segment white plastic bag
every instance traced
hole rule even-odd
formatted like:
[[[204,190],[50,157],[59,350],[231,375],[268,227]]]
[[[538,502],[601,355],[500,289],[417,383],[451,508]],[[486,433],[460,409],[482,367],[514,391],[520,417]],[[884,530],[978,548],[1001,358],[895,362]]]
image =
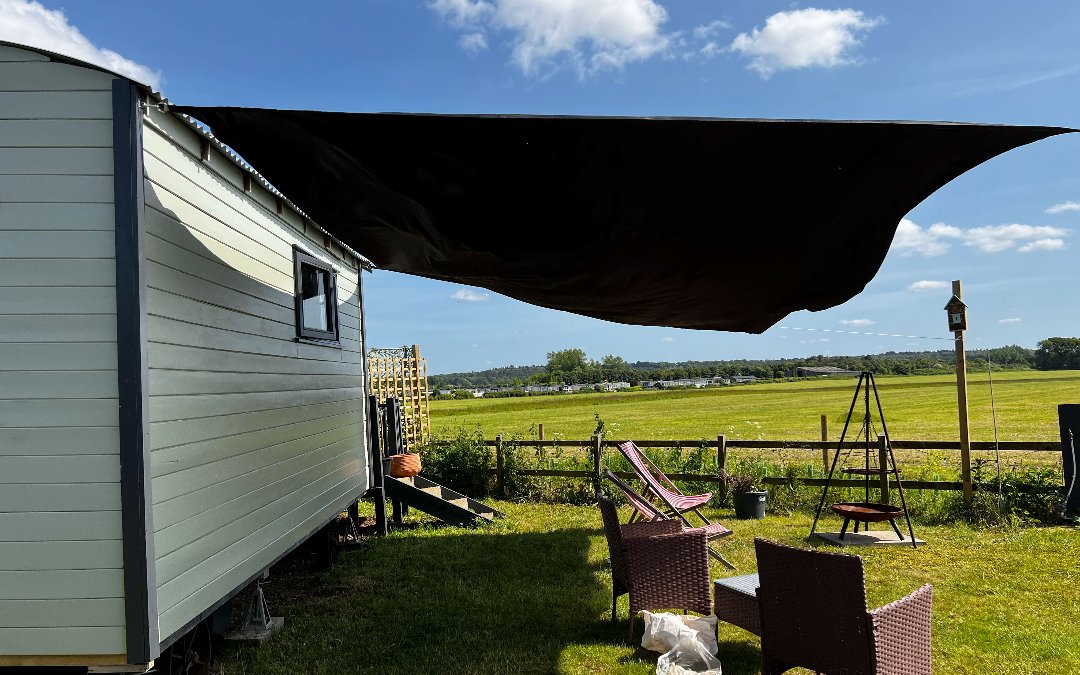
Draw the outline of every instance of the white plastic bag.
[[[666,652],[676,647],[683,638],[699,642],[709,654],[714,655],[718,649],[716,638],[717,618],[713,615],[702,617],[664,613],[652,613],[644,610],[640,613],[644,616],[645,628],[640,646],[653,651]]]
[[[669,651],[659,657],[655,675],[722,675],[721,662],[698,640],[684,637]]]

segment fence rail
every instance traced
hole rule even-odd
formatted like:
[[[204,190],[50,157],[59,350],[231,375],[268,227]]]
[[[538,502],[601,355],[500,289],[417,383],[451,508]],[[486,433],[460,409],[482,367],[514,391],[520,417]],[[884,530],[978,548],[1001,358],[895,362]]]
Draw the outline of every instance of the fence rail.
[[[717,453],[717,474],[668,473],[668,477],[674,480],[719,483],[723,482],[727,464],[727,452],[729,448],[777,450],[784,449],[821,450],[822,462],[827,472],[829,462],[828,451],[838,448],[838,441],[818,440],[728,440],[721,434],[715,439],[669,440],[651,440],[635,441],[636,446],[645,448],[660,447],[715,448]],[[527,476],[593,479],[599,485],[604,467],[603,455],[605,449],[617,447],[620,442],[596,437],[586,440],[508,440],[499,435],[494,439],[484,439],[483,445],[495,448],[496,466],[492,471],[495,475],[497,493],[504,493],[504,450],[507,446],[524,447],[570,447],[587,448],[593,459],[592,470],[516,469],[517,474]],[[1060,452],[1060,443],[1044,441],[1011,441],[1007,442],[971,442],[971,450],[988,450],[1046,452]],[[941,450],[960,451],[959,441],[891,440],[893,450]],[[961,481],[901,480],[905,489],[958,491],[965,489]],[[762,482],[773,485],[785,485],[790,483],[809,486],[825,486],[826,478],[794,477],[765,477]],[[834,479],[830,483],[837,487],[865,487],[867,479]],[[883,488],[883,498],[887,504],[891,480],[886,477],[873,478],[874,486]],[[872,439],[869,445],[881,453],[886,451],[885,436],[879,435],[877,439]],[[841,449],[858,449],[867,447],[866,440],[857,442],[845,442]],[[974,490],[996,490],[994,485],[972,484]],[[621,477],[632,478],[634,474],[627,472],[614,472]]]
[[[802,440],[738,440],[699,439],[695,440],[653,440],[633,441],[637,446],[644,448],[661,447],[665,448],[680,447],[719,447],[724,444],[727,448],[832,450],[838,447],[838,441]],[[1061,442],[1033,441],[1009,441],[1000,443],[988,442],[970,442],[971,450],[986,450],[1050,452],[1061,451]],[[891,444],[894,450],[960,450],[960,441],[892,440]],[[591,447],[595,444],[593,440],[542,440],[528,439],[524,440],[503,440],[503,444],[512,444],[518,447]],[[848,441],[843,444],[844,449],[856,449],[865,447],[865,441],[855,442]],[[613,448],[623,441],[603,440],[602,447]],[[484,446],[497,447],[500,439],[484,439]],[[871,446],[875,445],[876,441],[871,441]]]

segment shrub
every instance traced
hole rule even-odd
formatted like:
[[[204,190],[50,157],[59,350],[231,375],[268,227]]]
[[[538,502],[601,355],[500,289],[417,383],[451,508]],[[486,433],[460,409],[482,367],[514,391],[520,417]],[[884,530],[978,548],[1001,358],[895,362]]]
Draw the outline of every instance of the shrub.
[[[983,460],[976,460],[972,469],[972,479],[980,488],[973,496],[971,505],[965,504],[960,493],[951,495],[945,513],[946,520],[962,520],[978,525],[990,526],[994,525],[1055,524],[1059,521],[1063,497],[1058,472],[1048,467],[1009,466],[1003,471],[999,488],[993,463]]]
[[[481,429],[478,427],[471,432],[464,428],[459,429],[454,436],[447,439],[436,439],[420,450],[424,475],[434,481],[468,496],[480,499],[490,496],[494,459],[493,454],[489,448],[485,446]]]

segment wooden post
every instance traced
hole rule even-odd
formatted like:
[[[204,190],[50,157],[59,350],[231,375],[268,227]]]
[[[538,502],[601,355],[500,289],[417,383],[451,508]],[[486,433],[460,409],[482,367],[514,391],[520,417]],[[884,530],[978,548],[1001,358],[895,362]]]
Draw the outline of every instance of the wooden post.
[[[824,443],[828,441],[828,426],[827,415],[823,414],[820,417],[821,439]],[[827,447],[822,447],[822,461],[823,471],[827,473],[829,470],[829,451]]]
[[[881,500],[881,504],[890,504],[889,471],[891,467],[889,460],[888,449],[885,434],[878,434],[878,460]]]
[[[717,436],[717,467],[718,477],[723,478],[727,470],[727,460],[726,437],[723,433]]]
[[[597,433],[594,437],[594,446],[593,450],[594,458],[594,478],[596,491],[600,493],[600,489],[602,482],[602,435]]]
[[[505,496],[504,485],[504,467],[503,444],[503,437],[501,433],[496,436],[496,494],[499,496]]]
[[[542,423],[538,423],[538,440],[544,441],[544,423],[540,422]]]
[[[970,505],[973,495],[973,489],[971,477],[969,425],[966,368],[966,358],[963,331],[955,331],[956,370],[961,462],[961,476],[965,504]],[[953,280],[952,285],[953,295],[962,300],[962,285],[960,280]]]

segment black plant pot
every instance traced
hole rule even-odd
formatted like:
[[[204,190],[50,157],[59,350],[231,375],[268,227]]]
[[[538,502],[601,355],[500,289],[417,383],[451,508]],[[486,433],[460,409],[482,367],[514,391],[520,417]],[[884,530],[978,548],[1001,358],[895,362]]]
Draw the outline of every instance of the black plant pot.
[[[745,492],[732,494],[736,518],[743,519],[763,519],[765,516],[767,492]]]

